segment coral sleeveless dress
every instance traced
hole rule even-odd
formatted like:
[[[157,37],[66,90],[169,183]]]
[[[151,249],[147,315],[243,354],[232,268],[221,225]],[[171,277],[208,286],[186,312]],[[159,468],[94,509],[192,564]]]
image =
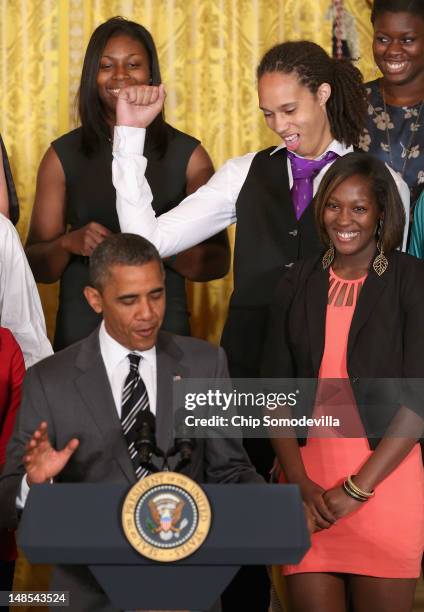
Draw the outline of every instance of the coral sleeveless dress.
[[[417,578],[420,574],[421,561],[424,548],[424,473],[420,447],[417,443],[399,466],[376,487],[374,497],[359,506],[356,511],[338,520],[335,525],[312,535],[310,549],[298,565],[288,565],[281,567],[284,575],[307,572],[327,572],[356,574],[387,578]],[[340,378],[347,380],[341,391],[343,395],[340,405],[349,406],[349,428],[354,427],[359,437],[315,437],[311,434],[301,452],[306,471],[309,477],[326,490],[342,484],[347,475],[356,474],[373,452],[370,448],[357,410],[347,371],[347,347],[349,331],[357,299],[365,278],[349,281],[339,278],[330,270],[329,297],[326,316],[325,347],[319,374],[319,379]],[[318,393],[313,416],[322,414]]]

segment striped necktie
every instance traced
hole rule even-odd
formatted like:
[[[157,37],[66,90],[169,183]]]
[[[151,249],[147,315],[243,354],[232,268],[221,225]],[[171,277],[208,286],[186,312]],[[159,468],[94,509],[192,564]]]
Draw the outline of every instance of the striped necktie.
[[[137,479],[142,479],[148,475],[149,471],[141,467],[138,453],[134,445],[138,436],[138,428],[139,418],[141,411],[145,410],[149,411],[149,401],[147,391],[139,372],[140,355],[131,353],[127,355],[130,363],[130,368],[129,373],[125,381],[122,394],[121,411],[121,423],[131,459],[133,464]]]

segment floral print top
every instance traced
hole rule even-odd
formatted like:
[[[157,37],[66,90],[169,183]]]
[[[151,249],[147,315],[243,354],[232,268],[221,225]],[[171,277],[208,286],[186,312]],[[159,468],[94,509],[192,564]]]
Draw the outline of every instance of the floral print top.
[[[368,113],[368,124],[360,139],[359,148],[376,156],[390,165],[393,160],[393,169],[401,174],[404,168],[403,177],[411,190],[424,182],[424,105],[420,112],[421,103],[411,107],[400,107],[386,104],[387,113],[384,112],[384,104],[379,85],[379,80],[375,80],[366,84],[369,102]],[[386,127],[387,123],[391,152],[390,156]],[[409,154],[406,152],[409,147]]]

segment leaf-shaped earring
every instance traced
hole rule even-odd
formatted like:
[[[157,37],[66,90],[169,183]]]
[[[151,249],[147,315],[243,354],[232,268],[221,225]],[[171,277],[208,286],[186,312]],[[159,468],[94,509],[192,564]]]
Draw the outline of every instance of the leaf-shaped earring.
[[[382,238],[383,230],[383,222],[381,218],[379,222],[378,234],[379,238],[377,244],[377,248],[379,252],[373,262],[373,268],[378,276],[382,276],[388,267],[388,260],[384,254]]]
[[[373,262],[373,268],[376,273],[378,276],[382,276],[387,269],[388,267],[388,261],[385,255],[381,246],[377,245],[379,252]]]
[[[329,249],[327,250],[323,256],[322,260],[322,264],[323,270],[326,270],[333,263],[335,254],[334,247],[333,243],[330,241]]]

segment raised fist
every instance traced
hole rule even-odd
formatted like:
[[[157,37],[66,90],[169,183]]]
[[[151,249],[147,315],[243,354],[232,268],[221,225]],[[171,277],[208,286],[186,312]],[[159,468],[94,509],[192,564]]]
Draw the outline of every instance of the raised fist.
[[[149,126],[155,118],[162,110],[165,98],[165,92],[163,84],[158,86],[138,85],[124,87],[116,91],[117,100],[116,109],[116,125],[145,128]]]

